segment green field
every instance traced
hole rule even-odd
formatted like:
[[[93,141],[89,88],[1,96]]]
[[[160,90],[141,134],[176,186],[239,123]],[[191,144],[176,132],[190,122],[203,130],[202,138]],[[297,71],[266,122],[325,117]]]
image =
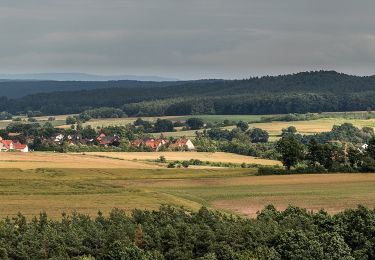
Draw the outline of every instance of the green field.
[[[255,176],[255,169],[94,169],[39,169],[26,170],[12,169],[0,169],[0,200],[1,216],[16,215],[19,211],[30,217],[36,215],[41,211],[46,211],[52,218],[59,218],[62,212],[68,212],[77,211],[94,215],[100,210],[107,214],[111,208],[118,207],[129,211],[135,208],[146,209],[156,209],[162,204],[181,206],[194,210],[203,205],[212,208],[241,215],[254,216],[256,212],[269,203],[275,204],[280,210],[291,204],[314,210],[324,208],[332,213],[361,204],[371,207],[375,207],[375,174],[336,174],[314,175],[270,176]]]

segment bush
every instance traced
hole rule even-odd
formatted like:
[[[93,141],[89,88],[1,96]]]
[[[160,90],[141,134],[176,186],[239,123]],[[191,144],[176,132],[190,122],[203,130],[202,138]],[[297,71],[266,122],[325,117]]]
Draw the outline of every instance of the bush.
[[[164,157],[163,155],[159,157],[157,161],[163,163],[167,162],[166,161],[165,155]]]
[[[258,175],[277,175],[296,174],[300,174],[321,173],[325,173],[328,171],[322,166],[318,165],[316,166],[297,166],[296,168],[288,170],[284,168],[282,168],[278,166],[262,166],[258,168]]]
[[[99,108],[86,110],[79,116],[82,117],[87,117],[88,119],[93,118],[118,118],[127,117],[127,115],[121,109],[108,107],[103,107]]]
[[[188,125],[190,129],[195,130],[197,130],[203,128],[204,124],[204,121],[202,119],[198,118],[188,118],[190,119],[186,120],[186,125]]]
[[[167,168],[176,168],[176,163],[172,162],[170,162],[167,166]]]
[[[181,167],[188,168],[190,164],[189,161],[184,161],[180,164],[183,166]]]
[[[191,159],[189,162],[190,165],[203,165],[203,161],[202,161],[198,159]]]
[[[12,114],[11,114],[7,112],[0,112],[0,120],[8,120],[12,119]]]
[[[72,117],[73,116],[68,116],[66,119],[66,124],[68,125],[72,125],[77,123],[77,122],[76,118]]]
[[[37,122],[37,119],[33,118],[34,117],[29,117],[27,121],[32,123]]]

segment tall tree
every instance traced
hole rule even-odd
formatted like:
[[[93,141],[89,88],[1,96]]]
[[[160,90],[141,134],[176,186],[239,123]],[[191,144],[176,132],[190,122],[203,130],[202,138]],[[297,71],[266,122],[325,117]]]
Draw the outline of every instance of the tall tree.
[[[292,135],[282,137],[276,144],[276,149],[281,155],[281,160],[284,166],[289,170],[304,158],[304,147],[301,142],[300,142]]]

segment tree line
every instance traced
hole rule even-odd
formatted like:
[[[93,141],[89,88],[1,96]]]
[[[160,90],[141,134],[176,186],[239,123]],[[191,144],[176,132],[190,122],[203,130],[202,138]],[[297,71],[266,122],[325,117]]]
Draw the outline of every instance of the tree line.
[[[113,209],[107,217],[100,213],[94,218],[81,214],[63,215],[61,220],[50,220],[44,212],[29,221],[21,214],[0,221],[0,259],[29,259],[126,260],[130,259],[155,260],[193,259],[210,260],[291,259],[343,259],[347,260],[358,259],[375,259],[375,232],[375,211],[362,206],[355,209],[349,209],[335,215],[330,215],[323,210],[313,213],[304,209],[290,206],[285,211],[278,211],[272,206],[267,206],[253,219],[228,215],[202,208],[195,212],[163,205],[158,211],[134,210],[130,215],[119,209]]]
[[[308,173],[315,172],[375,172],[375,137],[373,129],[365,127],[361,130],[348,123],[339,126],[334,126],[331,132],[324,133],[303,137],[297,133],[294,127],[290,127],[284,131],[281,139],[276,142],[275,148],[279,155],[279,157],[286,169],[286,171],[264,167],[260,169],[260,174],[265,174],[300,173],[304,172]],[[291,170],[292,166],[296,169]]]

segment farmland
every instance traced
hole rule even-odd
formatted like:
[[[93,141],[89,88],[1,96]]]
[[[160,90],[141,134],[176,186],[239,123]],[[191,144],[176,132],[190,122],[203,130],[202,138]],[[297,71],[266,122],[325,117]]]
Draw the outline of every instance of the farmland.
[[[95,152],[91,153],[86,153],[90,155],[104,156],[121,159],[130,160],[144,161],[155,160],[161,156],[165,157],[167,161],[198,159],[198,160],[212,162],[236,163],[238,164],[245,163],[249,164],[272,165],[282,165],[279,161],[263,159],[253,157],[221,152],[210,153],[204,152]]]
[[[221,152],[212,153],[194,152],[97,152],[73,153],[33,152],[28,154],[8,152],[0,154],[0,199],[1,216],[14,215],[20,211],[29,217],[36,215],[41,211],[46,211],[52,218],[59,218],[62,212],[77,211],[93,215],[100,210],[107,214],[114,206],[129,211],[135,208],[146,209],[156,209],[162,204],[185,207],[194,210],[204,206],[225,212],[252,217],[267,204],[273,204],[279,209],[284,209],[290,204],[316,211],[323,207],[331,214],[361,204],[371,207],[375,206],[375,193],[373,189],[375,182],[375,174],[320,174],[273,176],[257,176],[255,166],[246,169],[238,168],[220,168],[207,164],[203,166],[192,165],[187,169],[167,169],[168,162],[197,159],[203,162],[264,165],[281,165],[279,161],[262,159],[253,157]],[[241,120],[250,122],[250,127],[259,127],[269,132],[272,140],[279,138],[282,129],[292,125],[302,134],[310,134],[332,130],[332,126],[347,122],[359,127],[375,127],[375,119],[367,119],[366,112],[351,113],[327,113],[325,117],[313,120],[283,122],[285,121],[261,122],[262,116],[212,115],[197,116],[208,122],[221,122],[226,119],[233,121]],[[116,119],[92,119],[84,124],[96,127],[129,124],[137,118],[118,118]],[[195,130],[163,133],[165,137],[187,136],[194,138]],[[183,121],[192,116],[162,117],[175,121]],[[65,116],[57,116],[54,124],[64,126]],[[167,163],[157,162],[160,155],[165,157]],[[37,117],[40,123],[48,121],[48,117]],[[156,121],[155,117],[145,118],[145,120]],[[2,121],[4,127],[11,121]],[[229,130],[235,126],[226,126]]]
[[[82,154],[67,154],[55,153],[39,152],[27,153],[9,152],[7,153],[0,153],[0,169],[14,168],[23,169],[52,168],[127,168],[137,168],[148,169],[158,167],[157,165],[148,164],[143,162],[139,162],[127,160],[121,160],[102,157],[95,157]]]
[[[324,118],[315,120],[303,121],[278,122],[264,123],[252,123],[250,127],[256,127],[261,128],[269,132],[271,136],[280,135],[282,129],[291,126],[295,126],[299,133],[304,134],[311,134],[330,131],[334,125],[340,125],[344,123],[350,123],[360,128],[364,127],[368,127],[375,128],[375,119],[350,119],[331,117],[333,118]]]
[[[153,122],[158,118],[167,119],[174,121],[184,121],[192,117],[202,118],[207,123],[223,122],[224,120],[228,120],[232,122],[244,121],[249,122],[251,127],[256,127],[261,128],[269,132],[271,141],[276,140],[282,129],[294,125],[301,134],[311,134],[330,131],[334,125],[339,125],[343,123],[351,123],[358,127],[375,127],[375,119],[369,116],[368,112],[362,111],[358,112],[329,112],[318,114],[321,118],[313,120],[299,121],[283,121],[261,122],[259,121],[278,115],[202,115],[180,116],[146,117],[141,117],[145,120]],[[92,128],[114,126],[119,126],[133,123],[138,118],[132,117],[127,118],[112,118],[92,119],[84,123],[83,126],[92,126]],[[165,137],[178,137],[185,136],[194,139],[196,130],[179,131],[179,130],[174,132],[167,132],[163,133]],[[55,116],[55,120],[50,122],[55,126],[62,128],[68,128],[71,126],[65,124],[66,117],[71,115],[60,115]],[[44,116],[35,118],[41,125],[48,121],[48,117]],[[5,127],[13,121],[9,120],[2,120],[0,123],[0,129]],[[228,126],[227,129],[232,129],[234,126]],[[158,137],[160,134],[156,133],[154,137]],[[24,120],[28,119],[25,117],[20,117]]]
[[[26,169],[49,168],[99,168],[131,168],[148,169],[165,168],[165,165],[160,165],[150,161],[156,161],[161,155],[165,156],[168,161],[197,159],[210,162],[230,162],[240,164],[244,162],[248,164],[279,165],[280,162],[272,160],[261,159],[253,157],[220,152],[216,153],[179,152],[139,152],[119,153],[115,152],[81,153],[70,154],[64,153],[33,152],[27,154],[14,152],[16,153],[0,153],[0,169],[13,168]]]
[[[375,193],[373,188],[375,184],[375,174],[346,174],[267,176],[255,176],[255,169],[103,169],[38,168],[40,169],[0,169],[1,216],[14,215],[20,211],[29,217],[36,215],[41,211],[46,211],[52,218],[59,218],[62,212],[78,211],[84,213],[94,215],[100,210],[106,214],[111,209],[115,207],[129,211],[135,208],[144,209],[156,209],[162,204],[167,204],[184,207],[195,210],[203,205],[210,208],[246,216],[254,216],[256,212],[271,202],[279,209],[283,209],[290,204],[316,210],[323,208],[332,213],[361,204],[371,207],[375,207]]]

